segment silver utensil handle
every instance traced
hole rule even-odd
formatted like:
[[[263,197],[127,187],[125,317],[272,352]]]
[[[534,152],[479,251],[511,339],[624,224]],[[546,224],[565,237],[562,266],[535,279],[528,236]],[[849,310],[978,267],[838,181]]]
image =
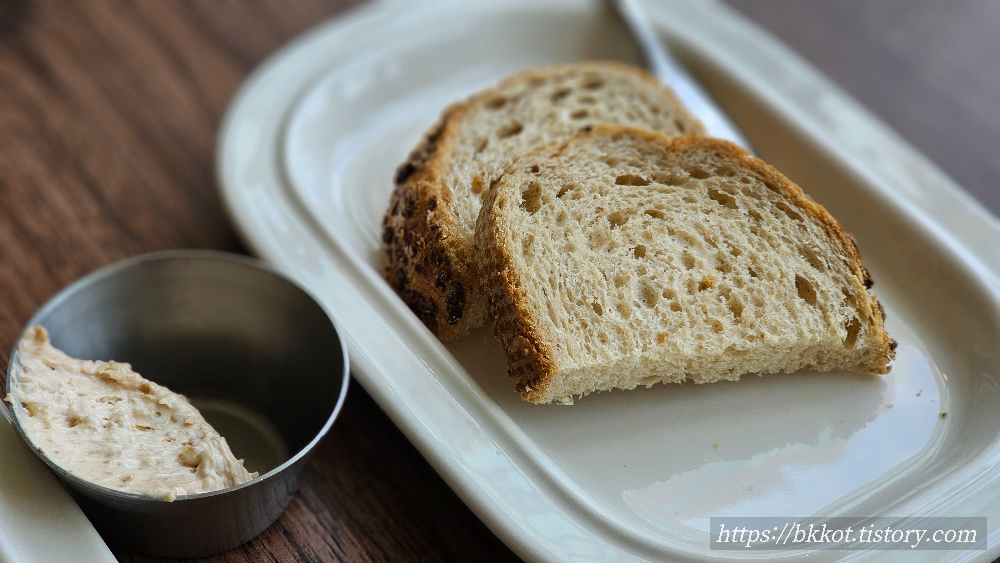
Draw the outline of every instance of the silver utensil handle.
[[[608,0],[636,41],[651,72],[659,79],[673,89],[681,100],[704,124],[709,135],[730,140],[752,151],[751,145],[738,128],[715,103],[710,96],[700,85],[671,55],[656,35],[644,11],[636,0]]]

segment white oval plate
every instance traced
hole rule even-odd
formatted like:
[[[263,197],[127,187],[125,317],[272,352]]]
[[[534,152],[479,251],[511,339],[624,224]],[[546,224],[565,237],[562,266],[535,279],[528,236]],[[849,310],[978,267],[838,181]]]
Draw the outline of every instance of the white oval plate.
[[[218,169],[223,196],[251,248],[313,290],[348,335],[353,374],[468,505],[523,558],[555,561],[702,560],[715,557],[773,559],[778,552],[709,552],[708,519],[713,516],[989,516],[989,552],[794,552],[780,557],[807,560],[948,558],[986,560],[996,556],[1000,462],[1000,384],[997,379],[1000,326],[1000,230],[996,222],[946,177],[791,52],[720,3],[671,0],[649,6],[654,22],[673,48],[747,133],[759,154],[797,182],[856,236],[899,347],[891,375],[876,377],[850,373],[772,375],[710,385],[679,385],[591,395],[570,408],[522,403],[506,377],[503,358],[488,328],[445,347],[416,319],[381,278],[379,227],[396,168],[445,106],[526,67],[591,58],[637,61],[631,41],[597,3],[573,0],[415,4],[383,0],[311,31],[270,59],[250,78],[233,103],[220,133]]]

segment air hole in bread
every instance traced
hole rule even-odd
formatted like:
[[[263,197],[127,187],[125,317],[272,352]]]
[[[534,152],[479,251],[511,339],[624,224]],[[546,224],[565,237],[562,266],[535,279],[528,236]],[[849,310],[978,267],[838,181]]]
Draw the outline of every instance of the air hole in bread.
[[[487,108],[496,110],[501,108],[507,103],[507,99],[502,96],[498,96],[489,100],[485,105]]]
[[[641,176],[632,174],[624,174],[616,177],[615,183],[616,185],[633,186],[646,186],[650,184],[650,181]]]
[[[805,247],[800,249],[800,254],[805,258],[809,265],[821,273],[826,270],[826,264],[819,255],[811,248]]]
[[[523,128],[521,123],[514,122],[505,126],[498,130],[497,135],[499,139],[507,138],[522,132]]]
[[[687,182],[687,178],[675,172],[670,172],[656,171],[651,176],[654,182],[670,186],[682,186]]]
[[[704,291],[708,289],[714,288],[716,283],[714,276],[708,275],[698,282],[697,291],[699,292]]]
[[[571,184],[566,184],[561,187],[561,188],[557,194],[556,198],[562,198],[568,191],[572,190],[575,186]]]
[[[688,295],[694,295],[698,293],[699,289],[699,282],[693,279],[687,280],[686,289]]]
[[[582,86],[587,89],[594,90],[601,88],[604,84],[604,80],[599,77],[588,77]]]
[[[539,210],[541,206],[541,188],[539,184],[533,181],[526,190],[521,193],[521,208],[531,214],[533,214]]]
[[[550,99],[553,103],[558,102],[567,97],[572,91],[571,89],[567,88],[561,88],[552,94]]]
[[[763,218],[761,214],[755,210],[752,209],[748,211],[748,213],[754,220],[758,222],[762,221]]]
[[[624,287],[628,280],[627,276],[619,273],[614,276],[614,283],[615,287],[619,288]]]
[[[588,110],[584,109],[579,109],[570,113],[570,117],[573,119],[582,119],[588,116],[589,114]]]
[[[724,327],[723,323],[716,319],[709,319],[709,323],[715,333],[720,333],[723,331]]]
[[[600,304],[595,301],[591,304],[594,311],[598,316],[603,316],[603,309]]]
[[[779,201],[774,204],[791,219],[796,222],[801,222],[802,217],[783,202]]]
[[[636,258],[641,258],[645,257],[646,253],[646,247],[640,244],[635,247],[633,253]]]
[[[855,295],[851,293],[846,289],[842,288],[842,292],[844,296],[844,303],[849,307],[853,309],[857,309],[857,301]]]
[[[529,235],[522,240],[522,255],[526,257],[532,257],[532,245],[534,241],[534,235]]]
[[[665,214],[658,210],[652,209],[644,210],[644,214],[654,218],[662,220],[665,218]]]
[[[608,217],[612,229],[616,228],[624,224],[628,221],[630,215],[635,212],[629,211],[618,211],[611,213]]]
[[[686,170],[689,175],[693,178],[701,180],[709,178],[712,174],[705,170],[697,167]]]
[[[709,197],[721,205],[730,209],[740,209],[735,198],[727,193],[710,187],[708,190]]]
[[[484,184],[483,177],[477,176],[473,178],[470,186],[470,190],[475,194],[479,194],[479,193],[483,192]]]
[[[689,270],[693,269],[695,267],[696,261],[695,257],[689,252],[685,251],[682,257],[682,262],[685,268]]]
[[[743,304],[739,300],[734,298],[730,298],[727,303],[727,307],[734,317],[737,320],[741,319],[744,308]]]
[[[748,272],[751,278],[757,278],[759,277],[757,272],[751,267],[752,268],[748,268]]]
[[[729,262],[724,260],[720,260],[716,267],[717,271],[727,274],[733,272],[733,267]]]
[[[616,305],[616,309],[620,316],[628,320],[631,316],[631,307],[627,303],[618,302]]]
[[[815,306],[817,301],[817,293],[811,282],[801,276],[797,275],[795,279],[795,285],[799,297],[806,301],[810,305]]]
[[[742,253],[742,252],[739,248],[735,247],[731,247],[729,251],[731,255],[735,257],[739,257]]]
[[[861,327],[860,318],[854,317],[846,326],[847,333],[843,344],[847,347],[853,347],[857,340]]]
[[[489,139],[488,137],[483,139],[482,140],[478,145],[476,149],[476,154],[483,152],[488,145]]]
[[[596,103],[597,99],[593,96],[589,95],[582,95],[577,99],[579,103],[586,104],[592,104]]]
[[[640,290],[641,296],[644,303],[647,307],[651,308],[655,307],[660,297],[658,290],[648,283],[644,283]]]
[[[674,125],[680,134],[683,134],[687,133],[686,123],[685,125],[680,119],[676,118],[674,120]]]
[[[681,306],[677,301],[672,301],[670,307],[671,311],[675,312],[679,312],[683,311]]]
[[[540,172],[540,167],[536,164],[527,168],[525,171],[530,173],[537,174]]]

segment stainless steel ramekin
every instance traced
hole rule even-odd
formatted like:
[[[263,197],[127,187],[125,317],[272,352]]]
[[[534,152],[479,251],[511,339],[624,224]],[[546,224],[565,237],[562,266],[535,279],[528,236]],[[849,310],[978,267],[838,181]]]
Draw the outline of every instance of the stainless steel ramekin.
[[[141,375],[188,397],[229,442],[234,454],[261,476],[245,484],[220,491],[179,497],[173,503],[99,486],[71,474],[31,447],[65,484],[98,530],[109,540],[148,554],[177,558],[212,555],[235,547],[258,535],[278,517],[298,488],[300,477],[312,449],[329,430],[344,401],[350,379],[346,347],[328,314],[306,291],[265,264],[249,258],[210,251],[168,251],[125,260],[103,268],[74,283],[50,300],[27,324],[45,326],[54,345],[75,358],[126,361]],[[8,389],[16,354],[16,346],[7,373]],[[21,425],[15,420],[19,433],[28,440]]]

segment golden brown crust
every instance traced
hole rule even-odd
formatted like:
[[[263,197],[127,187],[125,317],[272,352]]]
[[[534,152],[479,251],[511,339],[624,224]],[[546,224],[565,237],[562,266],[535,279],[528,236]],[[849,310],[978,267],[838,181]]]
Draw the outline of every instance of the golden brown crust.
[[[446,181],[461,121],[475,108],[496,98],[498,94],[519,84],[542,80],[568,70],[585,71],[589,68],[609,68],[634,75],[657,88],[669,98],[677,109],[678,121],[689,133],[704,134],[704,126],[691,116],[673,93],[645,71],[623,63],[601,62],[562,65],[519,73],[465,101],[451,105],[397,171],[394,191],[382,223],[382,246],[387,259],[385,278],[420,319],[440,338],[447,341],[457,339],[483,322],[486,304],[476,258],[477,249],[461,236],[457,219],[451,207],[452,196]]]
[[[505,355],[509,377],[514,381],[516,390],[524,399],[534,403],[542,402],[552,381],[557,368],[547,343],[550,339],[534,316],[534,312],[526,308],[523,283],[510,258],[512,251],[508,244],[512,239],[509,233],[499,232],[500,228],[492,214],[487,214],[482,217],[481,229],[477,224],[477,239],[482,229],[496,245],[480,244],[482,270],[489,273],[484,280],[484,288],[487,299],[487,307],[494,324],[494,332]],[[491,209],[498,194],[497,190],[491,190],[484,203],[484,208]]]
[[[382,242],[387,258],[385,277],[416,315],[442,339],[452,340],[462,335],[457,328],[465,312],[468,274],[464,271],[465,257],[456,255],[456,246],[448,241],[458,238],[454,217],[448,204],[451,197],[443,181],[445,164],[454,142],[451,125],[466,110],[462,104],[455,104],[446,110],[439,121],[428,133],[397,171],[395,188],[382,223]]]
[[[511,258],[518,249],[511,247],[515,238],[500,225],[492,212],[484,212],[477,227],[477,240],[482,252],[483,270],[491,273],[485,280],[489,314],[493,317],[495,333],[507,360],[509,376],[514,380],[517,390],[525,400],[536,403],[548,400],[548,390],[558,369],[547,343],[552,341],[533,311],[525,306],[524,287]],[[896,344],[884,331],[884,309],[868,291],[872,284],[871,277],[861,263],[856,243],[840,226],[824,207],[814,202],[795,184],[774,168],[737,145],[720,139],[701,137],[685,137],[671,138],[663,134],[625,126],[596,125],[584,129],[574,137],[564,142],[536,148],[512,166],[508,171],[522,165],[523,160],[542,153],[557,153],[577,138],[587,135],[627,135],[662,144],[666,151],[682,151],[695,148],[714,152],[717,157],[749,168],[771,189],[819,222],[848,259],[849,268],[854,275],[852,281],[859,299],[858,312],[866,317],[866,324],[873,333],[879,345],[868,361],[856,369],[871,373],[886,373],[890,370],[889,361],[894,358]],[[484,210],[494,210],[500,190],[491,190],[484,204]]]

